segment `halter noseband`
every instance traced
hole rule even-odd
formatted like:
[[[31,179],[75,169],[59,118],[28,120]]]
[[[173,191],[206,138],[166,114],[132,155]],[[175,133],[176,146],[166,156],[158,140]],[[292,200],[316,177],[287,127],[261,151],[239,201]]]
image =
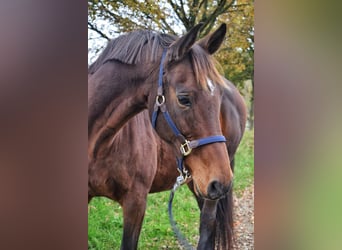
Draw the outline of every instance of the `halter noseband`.
[[[154,110],[152,116],[152,124],[153,128],[156,128],[156,122],[159,110],[161,111],[165,119],[175,135],[183,140],[183,143],[181,143],[180,150],[182,156],[179,160],[177,157],[178,172],[179,171],[181,175],[177,180],[174,189],[184,183],[187,179],[191,177],[188,172],[183,166],[184,157],[191,153],[192,149],[205,145],[218,142],[226,142],[226,138],[222,135],[216,135],[190,141],[186,139],[176,126],[166,108],[165,101],[165,97],[163,94],[163,71],[164,73],[163,65],[165,57],[167,51],[165,48],[163,51],[159,71],[158,87],[155,105],[154,106]]]

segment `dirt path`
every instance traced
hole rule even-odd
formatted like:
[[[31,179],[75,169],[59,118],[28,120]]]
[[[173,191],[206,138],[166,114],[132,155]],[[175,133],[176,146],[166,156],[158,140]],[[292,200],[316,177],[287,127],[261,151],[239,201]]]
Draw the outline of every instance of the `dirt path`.
[[[234,196],[234,209],[235,215],[234,213],[235,229],[235,250],[249,250],[254,249],[254,184],[246,189],[243,193],[241,197]]]

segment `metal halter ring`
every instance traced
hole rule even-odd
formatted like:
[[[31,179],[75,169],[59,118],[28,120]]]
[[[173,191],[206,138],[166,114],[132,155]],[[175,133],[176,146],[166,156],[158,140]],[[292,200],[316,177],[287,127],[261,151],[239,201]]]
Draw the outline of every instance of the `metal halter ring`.
[[[160,106],[164,104],[165,103],[165,99],[164,95],[157,95],[156,98],[156,102],[157,106]]]

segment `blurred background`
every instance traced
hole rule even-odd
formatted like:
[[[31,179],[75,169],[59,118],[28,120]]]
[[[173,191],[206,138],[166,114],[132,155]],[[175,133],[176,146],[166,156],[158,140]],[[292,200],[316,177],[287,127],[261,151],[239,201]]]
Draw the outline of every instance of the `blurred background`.
[[[92,2],[37,0],[23,1],[13,0],[0,2],[0,53],[0,115],[1,119],[0,140],[0,193],[1,197],[0,216],[1,247],[5,249],[87,249],[87,225],[87,83],[89,25],[92,21],[88,9]],[[342,173],[341,60],[342,56],[340,18],[341,3],[337,1],[281,1],[259,0],[255,5],[255,28],[254,79],[256,86],[254,90],[255,166],[255,249],[342,249]],[[179,31],[173,26],[177,33],[185,32],[185,27]]]

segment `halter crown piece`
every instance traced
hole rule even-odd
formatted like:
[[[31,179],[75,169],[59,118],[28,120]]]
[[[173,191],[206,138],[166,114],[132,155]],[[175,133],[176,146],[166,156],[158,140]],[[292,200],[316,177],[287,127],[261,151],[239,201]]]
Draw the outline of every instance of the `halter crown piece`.
[[[174,190],[184,183],[187,179],[191,177],[187,170],[183,167],[184,157],[191,153],[192,149],[205,145],[218,142],[226,142],[226,138],[222,135],[216,135],[190,141],[186,139],[176,126],[167,110],[165,102],[166,100],[163,94],[163,75],[164,71],[163,66],[167,50],[164,48],[162,55],[159,71],[158,87],[155,105],[154,106],[154,110],[152,116],[152,124],[153,128],[156,128],[156,122],[159,111],[159,109],[162,113],[169,126],[177,137],[182,139],[183,141],[180,146],[180,151],[182,156],[179,160],[177,157],[178,171],[181,173],[175,184]]]

